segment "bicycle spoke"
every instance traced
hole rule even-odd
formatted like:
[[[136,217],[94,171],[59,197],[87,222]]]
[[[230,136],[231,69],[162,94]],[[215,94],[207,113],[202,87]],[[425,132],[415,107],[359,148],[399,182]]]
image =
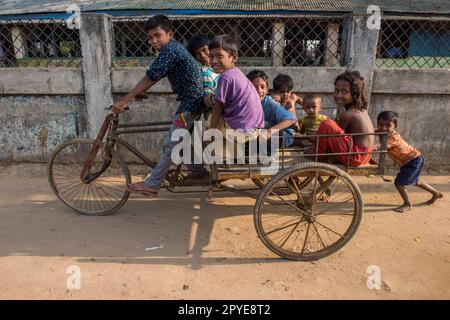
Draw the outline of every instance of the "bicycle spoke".
[[[348,202],[354,198],[350,198],[345,201],[346,202],[334,203],[335,202],[319,203],[324,206],[328,206],[330,208],[324,208],[326,209],[316,211],[315,214],[316,216],[319,215],[327,214],[326,211],[331,210],[333,210],[334,213],[328,213],[328,214],[339,215],[354,215],[352,214],[347,214],[339,213],[335,212],[338,211],[340,206],[346,205],[350,205],[352,203]]]
[[[84,185],[85,184],[81,184],[80,183],[79,188],[75,189],[77,190],[73,192],[72,196],[69,195],[67,198],[71,201],[68,202],[74,203],[73,202],[75,198],[81,191]]]
[[[303,216],[302,218],[295,226],[292,230],[290,234],[288,236],[283,242],[280,246],[281,248],[285,245],[287,241],[293,233],[298,227],[303,220],[304,218]]]
[[[315,222],[324,228],[325,228],[338,235],[343,238],[345,238],[345,236],[344,236],[330,228],[324,225],[316,220]]]
[[[310,223],[308,223],[308,227],[306,233],[305,240],[303,244],[302,250],[301,251],[302,256],[304,253],[306,242],[308,238],[310,226]]]
[[[297,222],[290,223],[294,220],[297,220],[301,218],[297,217],[293,219],[292,219],[287,222],[284,223],[289,223],[288,225],[280,226],[282,227],[277,227],[277,228],[270,231],[267,231],[266,234],[270,234],[281,230],[289,227],[296,224]]]
[[[301,196],[302,203],[307,203],[303,197],[303,194],[302,196],[300,189],[299,191],[298,186],[293,180],[293,178],[291,178],[287,180],[293,181],[292,182],[292,184],[295,188],[295,192],[300,198]],[[287,182],[287,185],[289,185],[289,182]],[[309,209],[311,209],[310,207]]]
[[[314,223],[312,223],[314,229],[321,243],[323,248],[326,248],[326,246],[321,237],[320,236],[320,235]]]
[[[100,210],[98,211],[104,210],[102,209],[107,208],[106,204],[103,199],[103,198],[99,192],[99,191],[94,183],[93,187],[93,191],[94,189],[96,193],[97,192],[98,197],[100,201],[99,200],[99,204]],[[101,203],[103,203],[104,207],[101,206]]]
[[[295,209],[297,211],[304,215],[309,215],[309,214],[303,211],[295,205],[287,201],[282,198],[272,190],[271,193],[272,194],[276,195],[276,196],[288,205]]]
[[[114,195],[111,195],[102,185],[101,188],[105,195],[107,195],[108,198],[113,202],[117,201],[116,199],[115,201]]]

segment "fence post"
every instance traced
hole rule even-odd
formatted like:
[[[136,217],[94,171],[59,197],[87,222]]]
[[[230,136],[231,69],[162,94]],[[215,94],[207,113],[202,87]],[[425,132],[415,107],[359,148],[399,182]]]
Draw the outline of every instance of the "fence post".
[[[86,104],[87,128],[87,135],[90,139],[96,137],[106,115],[105,108],[113,103],[112,93],[111,76],[112,59],[110,23],[109,16],[102,14],[95,14],[81,13],[81,23],[80,36],[82,56],[82,66]]]
[[[338,48],[339,28],[339,24],[335,23],[330,23],[327,28],[326,43],[325,65],[333,67],[337,65],[338,63],[337,56]]]
[[[284,22],[280,21],[274,23],[272,31],[272,66],[274,67],[278,67],[283,66],[284,53],[285,33],[285,26]]]
[[[25,42],[23,36],[22,29],[19,27],[13,27],[11,31],[12,39],[14,50],[15,59],[22,59],[25,57],[26,51]]]
[[[375,66],[379,29],[369,28],[367,22],[370,16],[366,15],[353,15],[349,24],[349,41],[348,46],[349,50],[348,54],[347,65],[348,69],[359,71],[365,80],[368,97],[370,99],[372,88],[372,83]]]

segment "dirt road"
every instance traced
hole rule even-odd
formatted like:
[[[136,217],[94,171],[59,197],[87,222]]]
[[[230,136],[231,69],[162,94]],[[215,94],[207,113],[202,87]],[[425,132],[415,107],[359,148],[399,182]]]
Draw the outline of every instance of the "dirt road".
[[[257,237],[253,226],[252,211],[254,200],[223,193],[217,194],[211,203],[194,195],[175,195],[163,192],[159,199],[149,199],[134,195],[123,208],[112,216],[100,217],[80,216],[64,206],[53,194],[47,182],[45,165],[14,165],[0,168],[0,299],[36,298],[47,299],[336,299],[450,299],[450,176],[429,176],[423,178],[444,193],[444,198],[432,206],[419,207],[406,214],[398,214],[390,210],[401,202],[392,183],[387,183],[378,178],[356,178],[365,198],[366,208],[362,223],[355,237],[340,252],[316,262],[296,262],[279,259],[267,250]],[[366,270],[379,267],[382,289],[369,289],[366,284]],[[77,266],[81,272],[79,289],[68,289],[67,282],[74,279],[67,273],[69,266]],[[428,199],[428,194],[411,188],[412,201],[418,203]]]

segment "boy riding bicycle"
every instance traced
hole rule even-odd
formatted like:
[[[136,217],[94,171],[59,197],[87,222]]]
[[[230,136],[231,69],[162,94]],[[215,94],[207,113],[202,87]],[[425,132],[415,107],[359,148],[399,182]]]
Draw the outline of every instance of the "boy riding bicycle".
[[[204,107],[203,98],[203,80],[201,74],[201,66],[183,46],[173,38],[173,30],[171,22],[166,16],[158,15],[149,19],[145,24],[145,29],[151,45],[159,54],[150,67],[146,74],[134,88],[123,98],[114,104],[113,108],[114,112],[122,112],[133,98],[154,86],[158,81],[167,76],[173,90],[177,95],[177,100],[181,102],[174,116],[172,125],[164,140],[162,153],[149,178],[142,182],[132,184],[127,187],[129,191],[156,197],[160,188],[172,165],[171,154],[173,148],[179,141],[171,141],[172,132],[179,128],[189,129],[193,127],[194,121],[199,118]]]

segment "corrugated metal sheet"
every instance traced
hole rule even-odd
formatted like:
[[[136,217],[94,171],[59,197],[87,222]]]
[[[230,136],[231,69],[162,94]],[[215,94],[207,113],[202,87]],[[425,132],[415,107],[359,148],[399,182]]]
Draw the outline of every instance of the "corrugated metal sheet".
[[[369,5],[379,5],[384,12],[403,13],[421,13],[450,14],[450,0],[336,0],[239,0],[122,0],[58,0],[54,1],[44,0],[0,0],[0,15],[51,12],[65,12],[69,5],[74,4],[79,5],[82,11],[140,10],[181,10],[189,12],[189,10],[202,10],[202,14],[211,11],[244,11],[256,13],[268,11],[318,12],[365,12]]]

